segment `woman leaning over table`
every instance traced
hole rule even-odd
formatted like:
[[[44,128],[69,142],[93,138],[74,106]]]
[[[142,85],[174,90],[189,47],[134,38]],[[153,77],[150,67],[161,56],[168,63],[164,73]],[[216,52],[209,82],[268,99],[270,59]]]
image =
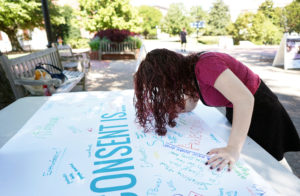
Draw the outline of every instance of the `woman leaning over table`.
[[[247,134],[273,156],[278,160],[282,160],[285,152],[290,151],[300,151],[300,140],[296,130],[290,118],[276,96],[264,83],[259,77],[243,64],[227,54],[215,52],[203,52],[186,56],[180,54],[166,49],[155,49],[148,53],[140,65],[134,76],[135,100],[136,114],[138,123],[147,131],[151,130],[150,124],[154,124],[154,130],[159,135],[165,135],[167,132],[166,126],[174,127],[176,124],[175,119],[179,113],[189,111],[193,109],[199,99],[206,105],[217,107],[226,107],[226,117],[232,124],[231,131],[227,146],[220,148],[212,149],[207,153],[213,157],[205,164],[210,166],[210,169],[216,169],[219,171],[228,166],[229,172],[238,159],[247,135]]]

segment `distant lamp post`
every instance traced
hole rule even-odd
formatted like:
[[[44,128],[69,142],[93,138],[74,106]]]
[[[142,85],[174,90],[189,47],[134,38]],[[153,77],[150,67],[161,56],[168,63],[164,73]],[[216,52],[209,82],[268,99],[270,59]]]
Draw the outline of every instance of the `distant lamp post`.
[[[51,45],[53,41],[53,38],[51,28],[51,24],[49,15],[48,4],[47,0],[41,0],[42,4],[42,8],[43,12],[44,20],[45,27],[48,41],[48,43],[47,47],[49,48],[53,47]]]
[[[197,32],[197,39],[198,37],[199,29],[202,28],[206,27],[205,26],[205,22],[203,21],[195,21],[197,22],[190,23],[190,26],[194,28],[196,28]]]

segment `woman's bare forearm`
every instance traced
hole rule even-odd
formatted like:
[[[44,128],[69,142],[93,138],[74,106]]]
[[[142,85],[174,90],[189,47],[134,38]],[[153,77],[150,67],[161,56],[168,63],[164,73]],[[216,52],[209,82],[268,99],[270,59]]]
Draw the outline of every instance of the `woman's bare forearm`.
[[[235,103],[233,103],[233,114],[232,127],[230,135],[227,146],[235,148],[240,152],[241,151],[245,141],[250,126],[252,114],[253,113],[254,101],[254,97],[252,96],[246,96],[240,100]]]
[[[254,98],[252,94],[246,86],[229,69],[225,69],[216,80],[214,87],[226,98],[232,103],[233,107],[233,115],[232,128],[228,142],[226,147],[213,149],[207,154],[214,156],[206,163],[213,168],[218,167],[219,170],[222,170],[228,164],[228,171],[230,171],[235,163],[238,159],[243,146],[250,126],[254,103]]]

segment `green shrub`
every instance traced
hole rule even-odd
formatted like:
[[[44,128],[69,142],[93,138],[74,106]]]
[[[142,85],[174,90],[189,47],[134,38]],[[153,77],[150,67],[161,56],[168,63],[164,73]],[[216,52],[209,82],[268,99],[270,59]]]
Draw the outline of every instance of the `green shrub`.
[[[100,39],[101,38],[97,37],[93,39],[89,42],[88,43],[92,51],[98,51],[100,46]]]
[[[138,49],[140,49],[142,45],[142,40],[138,38],[136,38],[136,45]]]
[[[100,42],[105,43],[110,43],[111,41],[106,37],[102,37],[104,38],[100,39]]]
[[[99,45],[101,43],[111,43],[111,39],[110,41],[107,37],[102,37],[104,38],[100,39]],[[105,46],[106,45],[102,45],[102,48],[100,49],[104,50]]]
[[[66,41],[68,45],[69,45],[73,48],[75,49],[84,48],[88,48],[89,46],[88,41],[90,40],[86,38],[69,38],[71,39],[67,39],[67,41]]]
[[[111,42],[108,38],[104,37],[101,39],[98,37],[93,38],[89,43],[88,43],[92,51],[98,51],[100,48],[100,43],[109,43]],[[102,46],[102,50],[104,49],[103,47],[105,47],[103,44]]]
[[[136,42],[136,46],[138,49],[141,48],[142,44],[142,42],[140,38],[136,37],[129,36],[123,41],[128,42]]]
[[[96,37],[89,42],[88,43],[92,51],[98,51],[100,49],[100,43],[111,43],[111,39],[110,41],[107,37],[103,37],[101,40],[99,37]],[[125,42],[136,42],[136,46],[137,48],[141,48],[142,44],[142,40],[137,37],[128,36],[124,41]],[[103,48],[101,48],[103,51],[104,47],[106,46],[102,45]]]

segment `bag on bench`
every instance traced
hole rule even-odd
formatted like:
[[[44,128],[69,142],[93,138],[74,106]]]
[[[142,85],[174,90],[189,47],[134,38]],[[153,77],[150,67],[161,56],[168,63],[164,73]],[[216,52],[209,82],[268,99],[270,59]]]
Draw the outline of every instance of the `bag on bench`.
[[[52,78],[56,78],[61,80],[62,82],[63,83],[67,78],[65,74],[64,75],[63,70],[56,66],[51,64],[43,63],[38,63],[38,65],[36,65],[35,70],[42,70],[48,73],[51,77]],[[51,72],[49,69],[45,68],[45,66],[48,66],[53,68],[59,72],[57,73]]]
[[[50,64],[42,63],[38,63],[35,68],[34,77],[29,78],[27,79],[38,81],[44,81],[48,84],[51,80],[56,79],[56,82],[49,85],[43,84],[45,85],[23,85],[27,91],[28,90],[32,95],[49,95],[53,94],[56,90],[67,78],[66,76],[60,68],[54,65]]]

